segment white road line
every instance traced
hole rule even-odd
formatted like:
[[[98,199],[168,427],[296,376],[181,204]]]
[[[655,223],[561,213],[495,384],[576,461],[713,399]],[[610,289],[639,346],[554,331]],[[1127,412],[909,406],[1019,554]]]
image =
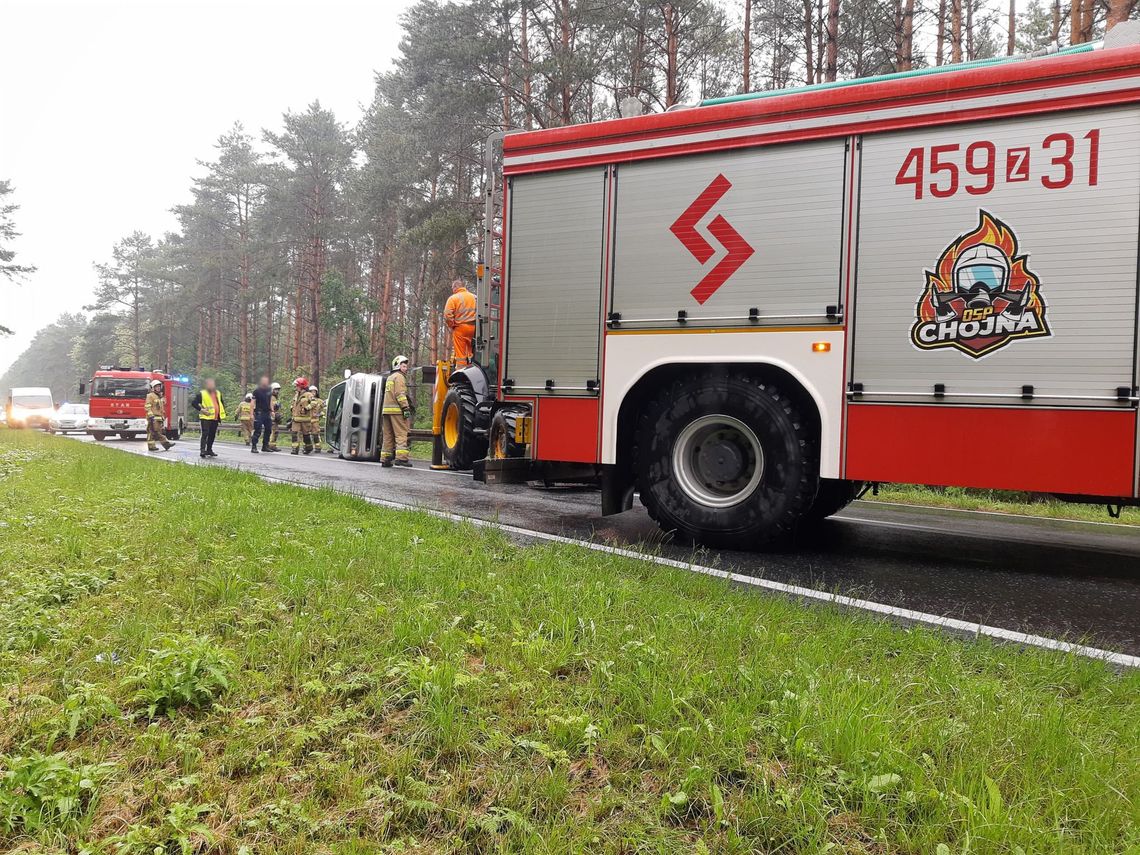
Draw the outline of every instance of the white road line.
[[[1006,642],[1077,655],[1128,668],[1140,668],[1140,657],[1062,641],[1046,637],[846,596],[801,586],[778,582],[631,550],[473,517],[352,493],[348,493],[371,504],[395,510],[420,512],[442,520],[468,523],[483,528],[491,528],[533,539],[575,546],[606,554],[648,562],[786,595],[860,610],[907,622],[918,623],[969,635],[988,637]],[[336,489],[329,485],[317,485],[239,469],[267,481],[311,489]],[[172,463],[183,462],[174,457],[154,457]],[[915,528],[922,527],[897,524]]]

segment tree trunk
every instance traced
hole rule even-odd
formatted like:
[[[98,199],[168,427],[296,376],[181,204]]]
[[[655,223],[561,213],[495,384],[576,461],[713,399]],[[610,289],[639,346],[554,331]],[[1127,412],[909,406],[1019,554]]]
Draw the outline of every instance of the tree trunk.
[[[1053,7],[1053,24],[1051,36],[1051,42],[1055,44],[1059,44],[1062,24],[1061,0],[1054,0]]]
[[[947,0],[940,0],[937,15],[936,53],[935,58],[935,66],[942,66],[945,60],[944,50],[946,38],[946,26]]]
[[[963,0],[951,0],[951,63],[958,63],[962,62],[962,4]]]
[[[828,8],[826,30],[826,49],[825,82],[833,82],[837,79],[838,63],[838,37],[839,15],[839,0],[828,0]]]
[[[204,357],[204,348],[206,331],[205,326],[205,311],[199,308],[198,315],[199,321],[198,330],[196,360],[196,368],[195,375],[199,379],[203,371]]]
[[[569,79],[568,69],[571,53],[570,20],[570,11],[569,0],[560,0],[559,7],[561,48],[560,66],[559,73],[562,78],[560,97],[561,105],[561,126],[571,125],[573,121],[572,110],[572,91]]]
[[[814,74],[814,82],[818,84],[823,81],[824,34],[824,21],[823,0],[816,0],[816,21],[815,25],[816,33],[815,67]]]
[[[531,75],[531,67],[528,38],[528,21],[529,13],[527,4],[525,0],[521,5],[520,52],[522,67],[522,87],[525,111],[524,125],[527,130],[531,130],[533,126],[533,106]]]
[[[751,90],[751,22],[752,0],[745,0],[743,32],[742,79],[742,90],[745,94]],[[810,49],[808,66],[810,70]]]
[[[974,35],[974,16],[975,0],[964,0],[966,20],[965,25],[965,32],[966,46],[965,57],[966,61],[973,61],[975,58]]]
[[[381,307],[380,322],[381,320],[380,343],[378,354],[378,366],[381,371],[385,370],[387,359],[387,340],[388,326],[392,315],[391,304],[393,293],[392,284],[391,251],[386,251],[382,298],[380,303]]]
[[[1087,43],[1092,41],[1094,28],[1095,6],[1095,0],[1081,0],[1082,12],[1082,26],[1081,43]]]
[[[248,295],[250,284],[250,260],[248,252],[243,250],[240,262],[239,287],[240,291],[239,316],[239,383],[242,389],[246,389],[248,382],[250,316]],[[243,245],[246,239],[242,236]]]
[[[1110,30],[1117,24],[1122,23],[1128,20],[1135,5],[1136,0],[1109,0],[1108,11],[1106,23],[1106,32]]]
[[[672,3],[666,3],[663,9],[666,45],[666,109],[675,105],[678,101],[679,86],[678,73],[678,53],[677,12]]]
[[[1071,44],[1075,45],[1081,43],[1083,29],[1082,20],[1082,0],[1071,0],[1070,17],[1070,34]]]
[[[1013,56],[1015,52],[1016,32],[1016,0],[1009,0],[1008,22],[1007,45],[1007,56]]]
[[[814,62],[813,57],[814,23],[813,8],[814,0],[803,0],[804,22],[805,75],[805,83],[810,86],[814,81]]]
[[[902,8],[901,33],[901,47],[899,68],[903,71],[909,71],[913,66],[913,32],[914,10],[914,0],[904,0]]]

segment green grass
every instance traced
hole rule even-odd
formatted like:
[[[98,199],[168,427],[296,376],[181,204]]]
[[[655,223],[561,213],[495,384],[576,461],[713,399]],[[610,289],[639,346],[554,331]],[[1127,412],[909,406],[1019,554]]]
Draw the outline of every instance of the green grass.
[[[905,504],[1045,517],[1060,519],[1130,525],[1140,525],[1140,507],[1124,507],[1118,519],[1110,517],[1103,504],[1091,505],[1064,502],[1045,495],[1011,491],[986,490],[952,487],[945,488],[898,484],[882,484],[877,497],[867,494],[866,499]]]
[[[245,473],[178,466],[27,433],[0,432],[0,678],[0,851],[92,853],[572,853],[945,853],[1140,852],[1140,676],[1074,657],[969,641],[742,590],[709,578],[566,546],[519,546],[498,532],[380,508],[331,492],[266,484]]]

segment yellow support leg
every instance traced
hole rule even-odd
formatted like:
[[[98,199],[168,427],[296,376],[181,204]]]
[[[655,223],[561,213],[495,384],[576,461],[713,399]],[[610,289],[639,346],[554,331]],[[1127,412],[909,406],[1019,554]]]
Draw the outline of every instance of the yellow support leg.
[[[444,399],[447,394],[449,377],[454,366],[453,361],[437,361],[436,383],[433,390],[432,411],[432,424],[433,442],[432,459],[430,468],[434,470],[446,470],[450,468],[443,458],[442,421]]]

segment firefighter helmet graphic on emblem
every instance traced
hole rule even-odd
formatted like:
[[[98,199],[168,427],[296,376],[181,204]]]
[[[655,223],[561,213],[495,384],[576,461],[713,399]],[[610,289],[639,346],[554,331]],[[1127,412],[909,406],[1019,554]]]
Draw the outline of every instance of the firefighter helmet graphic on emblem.
[[[912,344],[923,350],[954,348],[974,359],[994,352],[1019,339],[1051,335],[1046,318],[1046,308],[1037,276],[1028,269],[1028,255],[1018,255],[1018,238],[1009,226],[983,209],[979,214],[979,224],[974,230],[960,236],[944,249],[934,269],[926,271],[926,284],[917,304],[917,319],[911,330]]]

